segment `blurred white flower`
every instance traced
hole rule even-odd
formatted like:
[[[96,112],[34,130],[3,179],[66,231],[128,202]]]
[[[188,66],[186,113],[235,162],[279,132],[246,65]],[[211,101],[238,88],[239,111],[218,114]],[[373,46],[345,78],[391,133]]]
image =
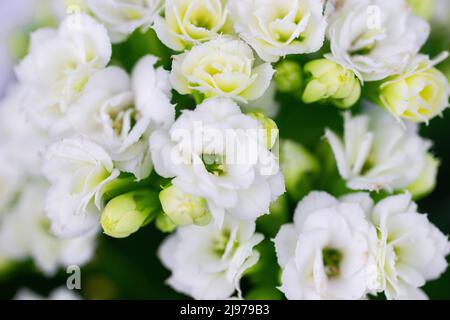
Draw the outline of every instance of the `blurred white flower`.
[[[244,271],[256,264],[259,258],[259,253],[253,248],[265,238],[261,234],[255,233],[255,222],[238,221],[226,219],[223,227],[219,228],[213,224],[203,227],[193,226],[178,228],[175,234],[168,237],[159,249],[159,256],[162,262],[172,273],[167,283],[176,290],[197,299],[226,299],[231,297],[236,290],[240,296],[239,282]]]
[[[35,264],[42,272],[48,276],[54,275],[60,267],[65,267],[71,265],[82,265],[89,261],[93,254],[95,247],[95,239],[98,229],[93,230],[87,234],[77,238],[71,239],[59,239],[50,232],[50,222],[45,215],[44,206],[44,200],[48,189],[48,185],[45,181],[39,180],[29,179],[20,192],[17,197],[17,201],[0,220],[0,256],[12,261],[22,260],[31,257]]]
[[[66,18],[61,24],[58,30],[50,29],[40,29],[32,33],[29,53],[17,67],[15,72],[24,88],[23,104],[33,119],[41,127],[48,130],[53,134],[60,134],[68,130],[67,120],[65,116],[67,111],[75,100],[79,97],[90,77],[97,71],[104,68],[109,62],[111,55],[111,45],[106,29],[92,18],[80,13],[77,24],[71,17]]]
[[[47,298],[44,297],[26,288],[19,290],[14,299],[17,300],[80,300],[80,297],[72,291],[67,289],[68,288],[61,287],[54,290],[49,294]]]
[[[0,2],[0,43],[3,43],[0,47],[0,96],[3,96],[4,91],[13,80],[13,65],[21,53],[26,53],[22,51],[26,49],[24,43],[28,37],[28,33],[30,26],[45,25],[61,18],[64,13],[64,7],[60,0],[16,0],[14,1],[4,1]]]
[[[411,58],[416,55],[429,36],[430,28],[426,21],[414,15],[405,0],[347,0],[339,1],[335,0],[329,2],[331,6],[327,8],[330,15],[327,35],[330,42],[332,54],[326,55],[326,57],[340,64],[345,68],[350,69],[362,80],[369,81],[381,80],[391,75],[401,73]]]
[[[42,161],[41,154],[45,148],[49,140],[47,134],[36,126],[27,118],[26,113],[21,107],[21,102],[23,95],[23,88],[18,84],[14,84],[8,90],[4,99],[0,101],[0,136],[2,137],[0,147],[4,159],[8,159],[9,164],[5,168],[10,168],[13,172],[12,167],[20,168],[22,175],[38,175],[39,173],[37,169]],[[24,145],[26,145],[26,152],[24,152]],[[14,180],[9,182],[13,184]]]
[[[0,215],[7,211],[8,207],[13,204],[16,196],[24,185],[26,177],[30,175],[36,176],[40,174],[39,170],[41,162],[40,154],[45,148],[47,141],[46,135],[35,127],[26,117],[24,112],[20,107],[20,102],[22,90],[19,85],[14,85],[9,88],[4,99],[0,101],[0,134],[1,138],[0,145]]]
[[[233,30],[228,18],[228,11],[226,7],[226,0],[166,0],[162,16],[155,17],[154,28],[160,40],[168,47],[176,51],[183,51],[201,43],[211,40],[222,34],[230,34]]]
[[[447,268],[446,256],[450,253],[450,242],[434,225],[430,223],[426,215],[417,212],[417,206],[411,199],[410,194],[389,197],[379,202],[370,213],[370,217],[377,229],[379,244],[377,262],[382,279],[380,290],[384,290],[386,297],[392,299],[425,298],[417,289],[424,285],[426,281],[437,279]]]
[[[203,95],[207,98],[219,96],[232,98],[241,102],[245,102],[257,99],[261,97],[269,87],[272,77],[275,71],[269,63],[265,63],[255,66],[255,61],[252,49],[245,42],[226,37],[222,37],[206,43],[196,46],[189,52],[175,56],[172,65],[171,82],[175,90],[182,94],[189,94],[198,93]]]
[[[75,237],[88,233],[99,226],[100,211],[103,205],[102,200],[102,189],[109,182],[118,177],[120,171],[115,169],[112,160],[106,151],[98,145],[84,138],[75,138],[64,140],[51,146],[46,153],[43,168],[44,175],[49,179],[52,184],[46,198],[45,206],[47,215],[51,221],[51,229],[58,237],[65,238]]]
[[[155,18],[163,6],[163,0],[87,0],[87,7],[100,22],[105,25],[109,32],[111,39],[114,43],[120,42],[124,40],[138,28],[147,28],[151,26]]]
[[[344,113],[344,134],[342,139],[327,128],[326,137],[333,151],[340,175],[347,181],[347,187],[354,190],[363,190],[376,191],[383,190],[390,192],[406,188],[418,178],[426,164],[426,155],[431,145],[429,141],[420,137],[418,133],[418,125],[408,123],[405,129],[383,109],[371,106],[365,113],[353,117],[348,113]]]
[[[313,192],[300,202],[294,214],[294,223],[282,226],[274,241],[278,259],[282,272],[280,289],[288,299],[363,299],[368,292],[375,262],[373,254],[376,238],[375,229],[366,221],[364,208],[361,204],[370,200],[370,196],[362,194],[343,201],[339,201],[326,193],[320,192]]]
[[[322,47],[325,36],[325,31],[327,24],[323,12],[323,0],[230,0],[229,5],[231,15],[236,31],[258,54],[261,59],[270,62],[276,62],[281,57],[291,54],[302,54],[316,52]]]
[[[185,111],[168,131],[159,130],[152,134],[150,141],[152,157],[156,172],[163,177],[171,178],[174,185],[185,193],[206,199],[210,211],[216,223],[220,226],[226,214],[242,219],[253,220],[262,215],[268,213],[270,203],[275,200],[285,191],[283,178],[276,158],[266,147],[267,132],[263,130],[261,123],[249,116],[242,114],[238,106],[232,100],[221,98],[215,98],[206,101],[197,107],[195,111]]]

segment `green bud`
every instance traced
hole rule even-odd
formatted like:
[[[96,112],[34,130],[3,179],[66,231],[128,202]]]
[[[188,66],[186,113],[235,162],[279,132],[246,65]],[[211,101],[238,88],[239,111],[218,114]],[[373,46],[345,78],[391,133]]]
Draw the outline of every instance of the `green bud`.
[[[436,186],[436,182],[438,170],[440,163],[440,161],[430,154],[426,154],[426,163],[424,168],[418,179],[407,188],[411,193],[415,200],[419,200],[423,198],[432,192]]]
[[[430,20],[433,15],[435,7],[435,1],[433,0],[407,0],[407,1],[412,8],[413,11],[415,15],[422,17],[423,19]]]
[[[280,155],[281,169],[284,175],[285,179],[286,190],[292,197],[296,199],[309,192],[311,181],[314,177],[318,176],[320,170],[320,166],[318,161],[313,154],[308,151],[305,147],[293,141],[287,140],[282,140],[280,143]]]
[[[336,106],[344,109],[353,106],[358,100],[361,94],[361,86],[359,81],[353,72],[344,68],[336,63],[326,59],[319,59],[308,62],[304,67],[305,73],[309,75],[302,97],[303,102],[308,104],[327,99]]]
[[[193,196],[185,193],[173,185],[160,192],[159,197],[164,213],[168,216],[173,223],[178,226],[186,226],[194,224],[203,226],[208,224],[211,220],[211,216],[207,208],[206,200],[202,198]]]
[[[298,63],[293,61],[285,60],[276,66],[276,73],[274,77],[275,82],[277,87],[280,92],[295,92],[300,90],[303,83],[303,79],[301,67]]]
[[[134,233],[147,224],[153,219],[160,208],[157,195],[155,192],[147,190],[140,190],[127,193],[116,197],[109,201],[102,213],[101,220],[101,224],[105,234],[115,238],[124,238]]]
[[[169,233],[175,230],[177,226],[176,224],[172,222],[168,216],[163,212],[157,217],[157,218],[155,222],[156,227],[161,231],[165,233]]]
[[[258,121],[266,132],[266,140],[265,144],[268,149],[272,149],[278,139],[279,131],[277,125],[274,120],[273,120],[262,113],[258,112],[254,112],[252,113],[248,113],[249,116]]]

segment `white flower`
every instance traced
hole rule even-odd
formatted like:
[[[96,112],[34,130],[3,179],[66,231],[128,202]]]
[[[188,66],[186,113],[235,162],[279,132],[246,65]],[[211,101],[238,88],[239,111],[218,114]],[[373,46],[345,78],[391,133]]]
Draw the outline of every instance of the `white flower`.
[[[430,30],[428,23],[422,19],[413,15],[411,8],[404,0],[344,0],[335,2],[335,8],[328,8],[330,12],[329,27],[327,33],[330,42],[332,54],[325,56],[346,68],[353,70],[361,80],[370,81],[380,80],[394,74],[401,73],[411,58],[417,54],[428,37]]]
[[[174,57],[171,75],[171,82],[175,90],[182,94],[186,94],[199,93],[208,98],[218,96],[225,97],[229,97],[242,102],[258,99],[263,95],[269,86],[273,75],[275,71],[269,63],[264,63],[254,67],[255,60],[252,50],[245,42],[226,37],[222,37],[192,48],[191,51]]]
[[[323,0],[230,0],[229,4],[231,16],[236,30],[245,41],[250,44],[262,59],[269,62],[274,62],[278,61],[280,57],[291,54],[302,54],[316,52],[322,47],[324,41],[326,25],[327,25],[323,12]]]
[[[201,43],[211,40],[222,34],[229,34],[233,31],[228,19],[228,11],[226,7],[226,0],[166,0],[163,15],[155,17],[154,28],[160,40],[168,47],[176,51],[183,51]]]
[[[370,216],[378,231],[379,244],[377,261],[382,280],[381,290],[385,290],[386,298],[391,299],[405,299],[409,297],[420,297],[418,289],[424,285],[426,281],[437,279],[447,268],[446,256],[450,253],[450,242],[434,225],[430,223],[426,215],[417,213],[417,205],[411,200],[411,196],[407,194],[389,197],[377,203]]]
[[[147,117],[158,127],[167,128],[171,126],[175,119],[175,108],[170,102],[172,89],[169,78],[169,73],[161,67],[156,68],[157,58],[151,55],[147,55],[140,59],[134,68],[132,75],[132,88],[135,95],[135,103],[136,107],[143,115]]]
[[[122,171],[133,173],[138,180],[146,178],[150,173],[152,168],[148,144],[148,139],[152,130],[159,127],[166,127],[173,123],[175,116],[175,108],[170,103],[170,87],[168,79],[168,73],[161,68],[156,69],[152,66],[158,61],[154,56],[146,56],[139,61],[134,69],[132,81],[124,70],[116,67],[109,67],[93,75],[85,87],[81,96],[68,112],[67,117],[75,131],[88,137],[107,150],[115,164]]]
[[[399,120],[403,118],[415,122],[428,122],[435,117],[442,114],[445,109],[449,107],[450,85],[445,75],[434,66],[448,57],[448,53],[445,52],[432,61],[428,56],[420,55],[413,59],[402,74],[388,78],[380,86],[378,96],[381,105],[385,107],[395,118]]]
[[[9,158],[5,155],[8,151],[1,147],[0,148],[0,217],[6,211],[13,201],[18,192],[22,186],[24,178],[22,168]]]
[[[44,149],[48,142],[47,134],[38,128],[26,117],[26,113],[21,107],[21,100],[23,96],[23,88],[16,84],[9,88],[5,97],[0,103],[0,135],[2,138],[0,149],[2,149],[2,153],[9,159],[10,167],[19,167],[23,174],[28,174],[37,175],[36,168],[41,162],[40,154]],[[24,152],[24,145],[26,145],[26,152]]]
[[[66,139],[51,146],[46,154],[43,171],[52,184],[47,196],[45,205],[47,215],[50,219],[52,231],[59,237],[67,238],[74,237],[88,233],[99,225],[100,211],[103,205],[102,200],[102,189],[109,182],[118,177],[119,171],[114,168],[112,160],[105,150],[96,144],[86,139]]]
[[[80,298],[79,296],[72,291],[64,287],[61,287],[54,290],[49,294],[48,298],[46,298],[26,288],[19,290],[14,299],[17,300],[79,300]]]
[[[300,202],[294,214],[294,224],[287,224],[282,227],[274,240],[279,264],[282,268],[281,285],[280,289],[288,299],[362,299],[369,289],[374,263],[372,254],[375,241],[375,229],[366,221],[364,207],[360,204],[371,200],[368,195],[361,195],[341,202],[326,193],[320,192],[313,192]]]
[[[45,181],[30,179],[26,184],[18,197],[17,203],[9,209],[7,214],[0,221],[0,256],[12,261],[21,260],[31,257],[39,269],[48,276],[52,276],[57,272],[59,267],[65,267],[71,265],[82,265],[89,261],[93,254],[95,246],[95,238],[98,229],[80,237],[72,239],[59,239],[50,232],[49,225],[50,223],[44,212],[44,201],[48,186]]]
[[[206,101],[197,107],[195,111],[184,111],[168,132],[159,130],[151,136],[150,143],[152,157],[156,172],[160,175],[167,178],[173,178],[173,184],[182,191],[193,196],[205,198],[216,223],[220,226],[226,213],[242,219],[253,220],[268,212],[270,203],[278,198],[284,191],[284,184],[282,175],[275,157],[266,147],[266,133],[260,123],[249,116],[242,114],[238,106],[230,100],[221,98],[215,98]]]
[[[236,290],[240,294],[239,282],[244,271],[256,264],[259,258],[259,253],[253,248],[263,240],[263,235],[255,233],[255,223],[227,219],[221,229],[213,224],[204,227],[192,226],[180,228],[163,243],[159,250],[159,256],[162,262],[173,273],[167,282],[171,287],[180,292],[191,296],[195,299],[226,299],[231,297]]]
[[[15,70],[19,80],[25,88],[23,104],[35,122],[45,129],[49,130],[53,134],[59,134],[68,130],[68,126],[65,116],[72,103],[79,97],[85,85],[93,74],[107,65],[111,56],[111,44],[105,28],[93,19],[85,15],[79,15],[79,23],[75,24],[69,17],[62,22],[58,30],[50,29],[40,29],[31,35],[31,43],[29,53]]]
[[[113,42],[117,43],[124,40],[137,29],[142,27],[147,28],[152,25],[155,18],[163,6],[163,0],[87,0],[87,8],[91,10],[95,17],[106,26]]]
[[[410,123],[404,128],[397,123],[388,113],[380,108],[373,107],[361,115],[353,117],[348,113],[344,113],[344,135],[342,139],[330,130],[326,129],[326,137],[332,148],[340,175],[347,181],[347,185],[350,189],[376,191],[383,190],[390,192],[406,188],[419,177],[426,163],[426,155],[431,143],[418,135],[418,126]]]

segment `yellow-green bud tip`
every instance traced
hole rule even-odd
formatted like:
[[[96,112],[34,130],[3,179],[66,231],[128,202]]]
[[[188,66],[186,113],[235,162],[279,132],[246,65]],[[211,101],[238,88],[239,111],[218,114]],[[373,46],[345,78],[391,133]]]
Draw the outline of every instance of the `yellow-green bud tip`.
[[[424,19],[428,20],[432,18],[435,8],[435,0],[407,0],[407,1],[411,7],[415,15],[422,17]]]
[[[247,115],[258,121],[262,126],[264,131],[265,131],[265,145],[268,149],[272,149],[275,144],[278,140],[279,132],[277,125],[274,120],[273,120],[262,113],[258,112],[251,112],[253,113],[248,113]]]
[[[359,81],[353,72],[344,68],[335,62],[325,59],[319,59],[308,62],[304,67],[304,71],[308,78],[302,97],[303,102],[308,104],[323,100],[328,100],[339,108],[348,108],[354,105],[360,97],[361,93],[361,86]]]
[[[206,225],[211,221],[211,216],[207,208],[206,200],[202,198],[193,196],[184,192],[172,185],[160,192],[159,197],[164,212],[173,223],[178,226],[186,226],[194,224],[199,225]]]
[[[104,233],[115,238],[123,238],[127,237],[152,220],[159,206],[156,193],[145,190],[130,192],[116,197],[109,201],[102,213],[101,219],[101,223]]]

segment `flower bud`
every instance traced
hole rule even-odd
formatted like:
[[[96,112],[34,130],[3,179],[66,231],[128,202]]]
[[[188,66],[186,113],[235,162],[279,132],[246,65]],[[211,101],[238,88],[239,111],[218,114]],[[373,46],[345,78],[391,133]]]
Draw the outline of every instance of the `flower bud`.
[[[406,70],[403,74],[391,77],[386,80],[380,85],[377,100],[383,106],[397,118],[403,118],[413,122],[427,122],[441,113],[449,105],[448,101],[450,93],[450,86],[447,79],[444,74],[433,66],[447,57],[446,52],[434,60],[422,55],[417,57]]]
[[[124,238],[134,233],[147,224],[153,219],[159,208],[158,198],[156,193],[148,190],[140,190],[127,193],[116,197],[109,201],[102,213],[101,219],[101,223],[104,233],[115,238]]]
[[[176,229],[177,225],[174,223],[172,221],[163,211],[156,219],[155,224],[158,229],[162,232],[166,233],[170,233]]]
[[[276,69],[276,73],[274,79],[277,87],[280,92],[296,92],[301,90],[303,79],[301,67],[297,62],[293,61],[286,60],[277,65]]]
[[[273,120],[262,113],[258,112],[252,112],[254,113],[250,113],[246,114],[248,115],[259,122],[262,126],[264,131],[265,131],[265,144],[268,149],[272,149],[275,144],[276,143],[278,138],[279,132],[277,125]]]
[[[178,226],[186,226],[194,224],[202,226],[207,224],[211,221],[211,216],[207,208],[206,200],[202,198],[196,197],[185,193],[173,185],[160,192],[159,197],[164,213],[169,217],[172,222]]]
[[[311,181],[314,176],[318,175],[320,168],[318,161],[305,147],[293,141],[287,140],[282,140],[280,144],[280,154],[281,168],[285,178],[286,190],[292,197],[296,199],[308,193]]]
[[[407,1],[411,7],[415,15],[419,16],[427,20],[431,19],[432,16],[434,12],[435,6],[435,0],[407,0]]]
[[[307,63],[304,67],[305,75],[309,76],[302,98],[303,102],[308,104],[328,99],[336,106],[343,109],[352,107],[358,100],[361,94],[361,86],[359,81],[353,72],[353,71],[345,69],[335,62],[325,59],[318,59]]]
[[[414,199],[418,200],[423,198],[432,192],[436,186],[436,182],[438,170],[440,163],[441,162],[432,155],[428,153],[426,156],[426,163],[418,179],[407,188],[411,193]]]

